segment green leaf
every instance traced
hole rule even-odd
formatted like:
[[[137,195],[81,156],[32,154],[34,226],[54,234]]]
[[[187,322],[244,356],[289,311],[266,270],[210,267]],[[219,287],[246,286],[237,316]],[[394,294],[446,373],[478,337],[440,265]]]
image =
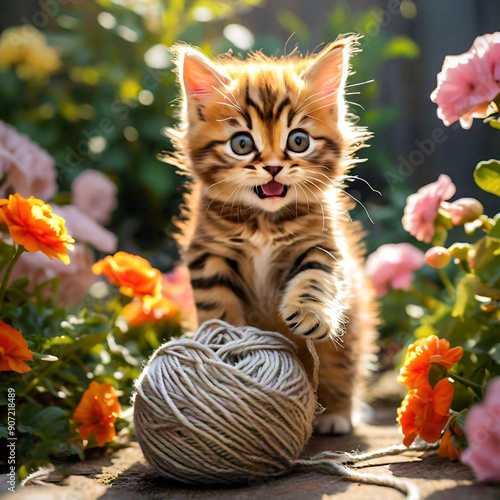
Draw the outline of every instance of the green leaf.
[[[393,36],[390,40],[385,46],[382,51],[382,57],[387,60],[387,59],[400,58],[415,58],[419,56],[420,52],[420,48],[413,40],[408,37],[404,36]]]
[[[478,241],[473,246],[473,250],[469,255],[469,264],[474,271],[481,279],[484,284],[495,287],[500,287],[500,239],[493,238],[489,236],[485,236]]]
[[[494,218],[495,223],[493,227],[489,232],[489,234],[491,237],[500,239],[500,214],[497,214]]]
[[[15,250],[13,246],[6,243],[2,241],[0,241],[0,270],[11,260],[14,254]]]
[[[496,195],[500,197],[500,161],[491,158],[490,160],[481,162],[476,166],[474,173],[474,178],[478,186],[485,191]]]
[[[428,380],[431,387],[434,388],[437,383],[441,380],[446,377],[447,373],[447,369],[443,365],[436,363],[431,362],[430,365],[431,366],[428,373]]]
[[[500,343],[497,343],[488,353],[496,363],[500,365]]]
[[[460,411],[454,418],[455,421],[463,432],[464,432],[465,428],[465,423],[467,415],[468,409],[463,409],[465,410]]]
[[[40,435],[45,439],[50,440],[65,440],[69,435],[69,423],[65,413],[61,408],[53,406],[44,409],[35,416],[34,419],[39,430]]]

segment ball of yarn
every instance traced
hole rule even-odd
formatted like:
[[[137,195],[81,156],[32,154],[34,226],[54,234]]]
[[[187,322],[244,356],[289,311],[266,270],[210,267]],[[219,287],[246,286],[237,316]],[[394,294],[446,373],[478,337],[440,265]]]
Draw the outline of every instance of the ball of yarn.
[[[165,477],[192,484],[239,483],[266,479],[288,473],[301,453],[311,434],[316,404],[315,395],[302,365],[296,356],[296,345],[278,332],[263,332],[253,327],[234,327],[222,321],[214,320],[203,324],[192,339],[182,338],[173,340],[163,345],[154,353],[135,385],[134,416],[137,439],[146,458],[159,474]]]

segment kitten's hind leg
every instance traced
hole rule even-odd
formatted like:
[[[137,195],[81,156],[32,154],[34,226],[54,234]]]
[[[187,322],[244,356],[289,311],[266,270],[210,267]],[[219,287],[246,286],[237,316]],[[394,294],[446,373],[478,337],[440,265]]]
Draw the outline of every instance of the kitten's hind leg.
[[[316,344],[317,351],[320,359],[318,401],[324,408],[324,412],[317,416],[314,423],[314,430],[320,434],[334,434],[338,435],[350,433],[353,429],[353,419],[352,410],[356,379],[356,364],[352,358],[350,346],[342,347],[335,345],[332,340]]]

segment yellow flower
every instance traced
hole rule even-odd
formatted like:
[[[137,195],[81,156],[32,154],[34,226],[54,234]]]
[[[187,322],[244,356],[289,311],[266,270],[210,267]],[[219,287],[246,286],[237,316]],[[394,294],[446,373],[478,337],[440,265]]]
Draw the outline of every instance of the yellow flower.
[[[0,199],[0,220],[5,223],[14,242],[20,245],[30,252],[40,251],[50,258],[58,258],[67,265],[70,261],[67,251],[73,249],[74,239],[67,232],[64,219],[52,213],[52,208],[41,200],[31,197],[26,199],[17,193],[6,199]]]
[[[3,32],[0,38],[0,68],[15,67],[18,74],[21,78],[29,80],[42,79],[55,72],[62,65],[57,50],[47,45],[45,35],[31,25],[23,25],[9,28]]]

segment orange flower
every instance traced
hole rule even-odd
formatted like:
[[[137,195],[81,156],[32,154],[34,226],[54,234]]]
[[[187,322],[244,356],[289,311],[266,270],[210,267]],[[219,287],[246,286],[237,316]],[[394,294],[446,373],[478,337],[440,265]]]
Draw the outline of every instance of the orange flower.
[[[409,346],[405,360],[398,377],[398,382],[411,388],[419,387],[428,383],[428,374],[430,367],[430,363],[434,362],[442,365],[448,370],[452,368],[454,364],[460,360],[463,354],[463,348],[459,346],[451,349],[448,341],[433,335],[426,338],[419,339]]]
[[[175,304],[166,298],[161,296],[151,297],[153,296],[146,296],[141,299],[137,297],[123,308],[122,313],[127,319],[129,326],[138,326],[147,323],[154,323],[164,321],[178,321],[179,314],[179,310]]]
[[[412,389],[408,392],[399,409],[397,420],[405,437],[403,442],[405,446],[410,446],[416,437],[420,435],[423,440],[429,443],[433,443],[438,440],[444,427],[449,419],[449,412],[453,396],[453,387],[448,379],[442,379],[437,383],[433,389],[428,385],[423,385],[417,388]]]
[[[162,295],[174,303],[180,309],[181,323],[186,330],[196,330],[197,326],[197,314],[193,291],[191,286],[189,270],[186,265],[179,265],[171,273],[163,274]]]
[[[88,440],[93,433],[99,446],[103,446],[107,442],[112,441],[116,434],[114,424],[121,411],[121,409],[115,389],[111,384],[107,383],[100,384],[95,381],[93,381],[83,395],[73,415],[73,421],[83,424],[77,428],[83,441]]]
[[[41,200],[31,197],[27,199],[16,193],[7,199],[0,199],[0,219],[5,223],[14,242],[20,245],[30,252],[41,251],[50,258],[58,258],[66,264],[70,262],[67,250],[73,248],[74,239],[68,234],[64,224],[64,219],[52,213],[52,208]]]
[[[156,296],[160,294],[161,290],[161,275],[160,271],[152,267],[148,261],[138,256],[132,255],[121,251],[112,256],[108,256],[94,264],[92,269],[95,274],[104,274],[112,284],[120,287],[120,292],[125,295],[131,297],[142,297],[146,295]]]
[[[33,353],[28,347],[27,341],[23,338],[22,333],[0,320],[0,371],[14,371],[20,373],[25,373],[31,370],[31,368],[23,362],[27,360],[33,361]]]
[[[454,430],[448,429],[446,430],[441,438],[441,440],[438,452],[439,456],[443,458],[449,458],[449,460],[454,461],[459,460],[461,453],[461,449],[454,444],[451,439],[453,435],[457,435],[459,438],[463,438],[464,435],[459,425],[455,422],[449,426]]]

